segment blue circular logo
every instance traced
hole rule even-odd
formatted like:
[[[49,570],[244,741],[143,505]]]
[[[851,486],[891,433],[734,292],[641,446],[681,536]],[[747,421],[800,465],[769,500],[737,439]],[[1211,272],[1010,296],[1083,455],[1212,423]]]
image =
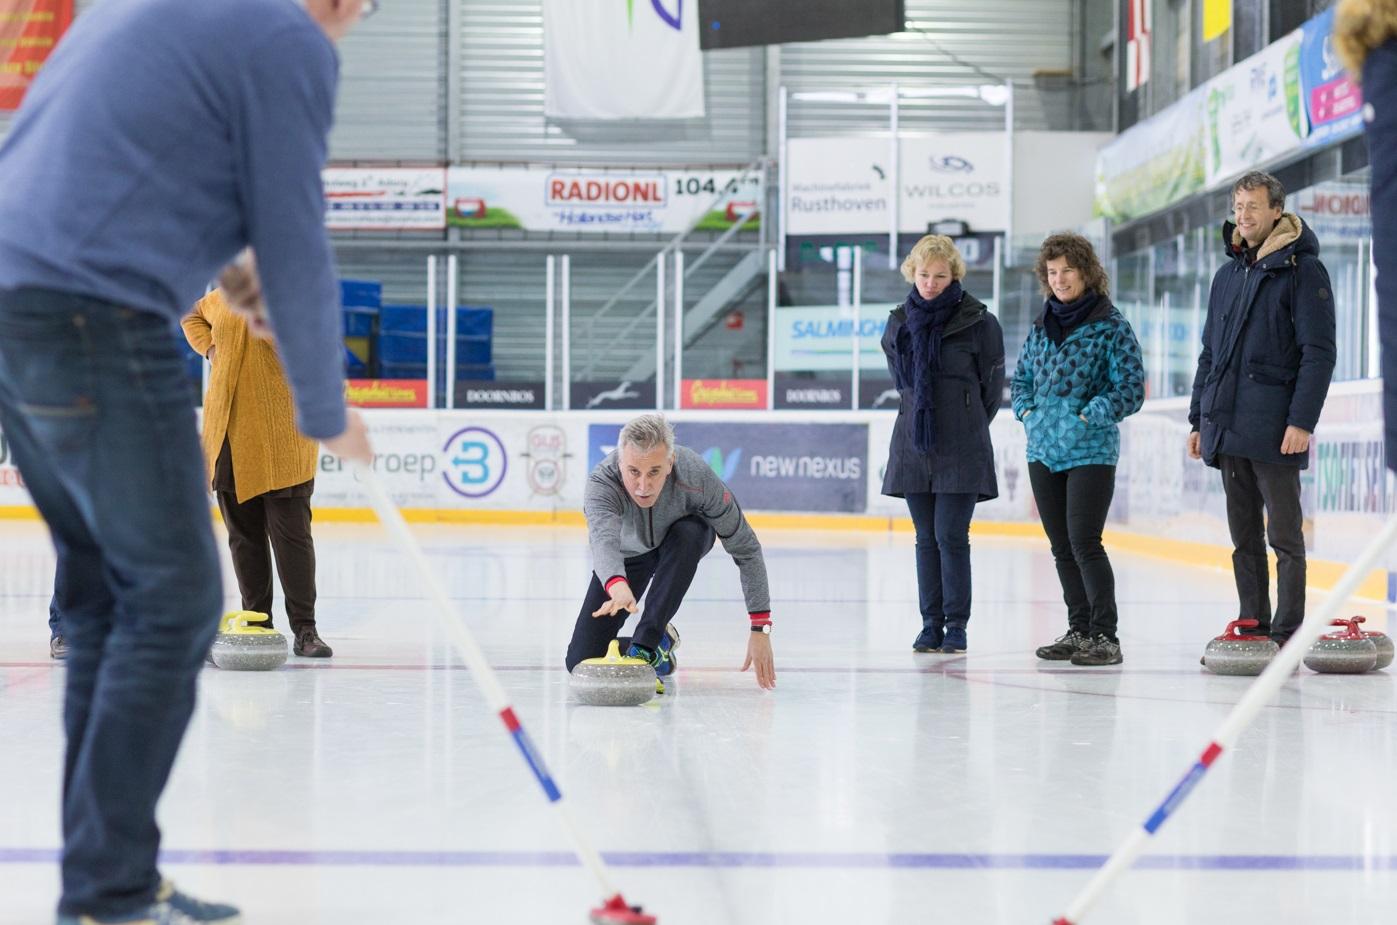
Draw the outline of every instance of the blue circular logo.
[[[501,440],[492,432],[484,428],[472,426],[459,430],[448,439],[443,447],[443,479],[454,492],[468,498],[481,498],[489,495],[500,486],[507,471],[507,453]]]

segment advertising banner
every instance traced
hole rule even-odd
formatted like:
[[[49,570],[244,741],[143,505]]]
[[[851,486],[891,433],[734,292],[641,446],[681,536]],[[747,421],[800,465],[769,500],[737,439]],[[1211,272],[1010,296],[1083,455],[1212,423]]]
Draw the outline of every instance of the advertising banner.
[[[1009,226],[1008,168],[1005,135],[1001,132],[959,132],[901,136],[899,146],[901,185],[898,220],[899,231],[924,233],[929,223],[946,220],[962,220],[974,231],[1002,231]]]
[[[901,232],[924,233],[929,222],[951,219],[964,220],[973,231],[1000,231],[1008,225],[1007,167],[1004,134],[999,132],[961,132],[901,136],[898,144],[901,181],[898,196],[898,225]],[[886,138],[870,137],[801,138],[788,140],[786,215],[788,236],[888,232],[893,194],[889,144]]]
[[[18,109],[30,85],[73,20],[73,0],[11,0],[0,4],[0,111],[12,111]]]
[[[446,227],[445,198],[446,175],[443,168],[346,168],[332,167],[321,171],[326,199],[326,227],[330,230],[440,230]]]
[[[1096,163],[1095,214],[1116,221],[1125,221],[1163,208],[1204,189],[1207,168],[1207,155],[1204,110],[1208,88],[1205,84],[1162,112],[1129,128],[1101,150]]]
[[[347,404],[365,408],[425,408],[427,404],[427,381],[423,379],[350,379],[346,381],[345,395]]]
[[[847,375],[841,378],[799,376],[777,372],[774,379],[773,407],[777,409],[847,410],[851,408],[850,382]]]
[[[633,170],[624,168],[562,169],[508,166],[504,167],[454,167],[447,169],[448,224],[457,227],[540,231],[680,233],[690,229],[722,232],[751,214],[743,228],[758,228],[763,197],[761,177],[730,170]]]
[[[1207,82],[1208,165],[1206,183],[1211,185],[1240,174],[1299,146],[1305,137],[1307,125],[1300,78],[1300,61],[1302,30],[1298,29]]]
[[[699,49],[699,5],[676,0],[618,4],[609,0],[543,0],[545,116],[555,119],[592,120],[642,119],[696,119],[705,116],[702,54]]]
[[[813,306],[784,306],[776,308],[774,363],[776,371],[850,370],[852,363],[852,342],[854,320],[851,307],[817,305]],[[880,343],[888,320],[887,306],[863,306],[859,320],[859,357],[861,369],[886,372],[888,365]]]
[[[1303,94],[1310,130],[1305,142],[1307,146],[1323,145],[1359,134],[1363,131],[1361,88],[1350,77],[1334,50],[1332,37],[1335,12],[1332,7],[1302,25],[1300,65]]]
[[[681,388],[681,408],[688,409],[762,410],[767,409],[768,387],[766,379],[684,379]]]
[[[546,406],[546,396],[544,383],[540,381],[478,381],[464,380],[456,383],[455,392],[455,407],[460,408],[485,408],[543,410]]]
[[[575,381],[570,384],[570,408],[576,410],[619,410],[652,409],[656,407],[655,381],[651,379],[642,381],[621,380]]]

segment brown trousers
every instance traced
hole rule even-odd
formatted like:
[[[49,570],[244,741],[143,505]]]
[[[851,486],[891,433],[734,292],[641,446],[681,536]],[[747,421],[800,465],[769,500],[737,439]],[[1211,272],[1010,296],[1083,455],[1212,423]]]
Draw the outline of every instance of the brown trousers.
[[[215,466],[213,487],[229,536],[229,545],[243,609],[271,615],[273,599],[272,555],[281,581],[287,615],[293,636],[315,627],[316,584],[315,579],[315,555],[312,537],[310,500],[315,480],[259,495],[239,504],[236,499],[229,446],[226,440]]]

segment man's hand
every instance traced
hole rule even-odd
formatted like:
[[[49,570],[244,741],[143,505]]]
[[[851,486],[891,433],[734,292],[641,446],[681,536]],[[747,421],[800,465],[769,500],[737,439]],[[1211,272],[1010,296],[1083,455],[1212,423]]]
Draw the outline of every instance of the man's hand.
[[[1280,450],[1281,454],[1296,454],[1308,452],[1310,444],[1310,432],[1289,424],[1286,428]]]
[[[253,336],[265,339],[270,338],[272,334],[253,251],[249,248],[243,251],[235,261],[224,268],[219,278],[219,285],[230,308],[245,319]]]
[[[602,604],[600,608],[592,613],[592,617],[610,616],[619,614],[623,611],[634,613],[637,608],[637,603],[633,593],[627,581],[623,580],[613,583],[609,590],[610,600]]]
[[[769,690],[774,689],[776,681],[773,655],[770,638],[767,634],[758,632],[749,632],[750,637],[746,657],[741,670],[745,672],[755,666],[757,682],[761,688]]]
[[[367,428],[362,417],[357,409],[349,408],[346,415],[346,428],[340,435],[323,441],[326,448],[332,453],[344,459],[359,462],[365,465],[371,465],[373,461],[373,452],[368,436]]]
[[[1187,449],[1189,458],[1197,460],[1201,458],[1201,435],[1199,431],[1193,431],[1188,435],[1187,442]]]

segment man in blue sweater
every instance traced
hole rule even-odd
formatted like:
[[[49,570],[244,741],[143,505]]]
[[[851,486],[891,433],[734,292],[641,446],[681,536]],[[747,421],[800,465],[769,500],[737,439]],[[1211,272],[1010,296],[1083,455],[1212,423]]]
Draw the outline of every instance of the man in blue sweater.
[[[223,595],[191,392],[177,340],[177,322],[225,265],[247,246],[257,254],[258,291],[292,384],[300,429],[342,456],[368,461],[372,455],[362,421],[344,408],[336,272],[324,227],[321,179],[339,69],[334,43],[362,17],[366,0],[199,0],[107,0],[80,16],[32,85],[0,153],[0,419],[33,500],[50,528],[63,578],[54,595],[68,645],[60,925],[95,922],[238,922],[237,909],[193,900],[159,877],[155,809],[192,711],[197,675],[216,629]]]

